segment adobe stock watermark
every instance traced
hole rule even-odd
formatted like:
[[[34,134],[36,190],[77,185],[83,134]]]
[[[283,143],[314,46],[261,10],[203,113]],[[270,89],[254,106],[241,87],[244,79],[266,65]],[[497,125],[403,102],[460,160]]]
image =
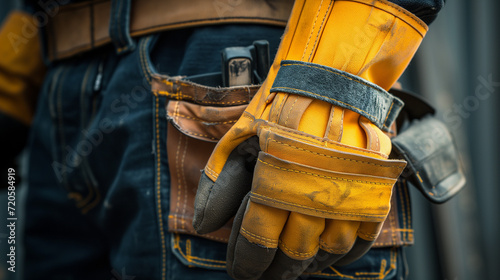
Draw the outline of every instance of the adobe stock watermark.
[[[463,99],[462,103],[458,104],[456,103],[451,106],[453,107],[449,109],[442,114],[444,120],[452,131],[459,129],[462,125],[464,119],[468,119],[472,113],[476,111],[480,108],[481,102],[483,102],[490,98],[495,91],[498,86],[500,86],[500,82],[493,81],[493,76],[491,73],[486,79],[482,76],[477,76],[478,83],[474,91],[474,94],[468,96]]]
[[[75,146],[65,145],[64,150],[65,156],[59,161],[53,160],[52,167],[59,182],[63,182],[66,175],[73,172],[75,168],[79,167],[85,157],[87,157],[103,142],[106,135],[113,133],[130,114],[132,109],[136,108],[140,102],[151,96],[148,88],[149,84],[145,78],[142,86],[137,86],[133,87],[130,93],[121,95],[110,103],[108,111],[116,115],[111,118],[105,117],[99,120],[93,125],[91,129],[81,129],[81,138]]]
[[[69,0],[50,0],[46,1],[40,0],[37,3],[41,9],[31,15],[31,18],[27,16],[23,16],[21,19],[23,23],[20,34],[14,32],[10,32],[7,36],[10,43],[15,53],[19,52],[21,45],[27,44],[37,33],[39,28],[45,27],[48,23],[50,18],[56,16],[59,11],[60,6],[64,5],[69,3]]]

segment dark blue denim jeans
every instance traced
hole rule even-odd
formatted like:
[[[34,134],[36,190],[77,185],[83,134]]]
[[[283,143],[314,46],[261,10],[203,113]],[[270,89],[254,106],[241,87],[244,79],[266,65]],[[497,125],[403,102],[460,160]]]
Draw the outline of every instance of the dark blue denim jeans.
[[[25,240],[26,248],[25,279],[226,279],[225,264],[226,244],[191,236],[168,233],[170,181],[166,147],[167,121],[165,107],[167,100],[163,97],[152,94],[150,84],[152,75],[157,72],[173,75],[191,75],[220,71],[220,50],[225,47],[250,45],[254,40],[265,39],[269,41],[271,52],[276,51],[283,30],[276,27],[244,25],[207,27],[167,32],[137,39],[134,51],[117,55],[111,46],[52,64],[48,73],[39,100],[30,138],[29,187],[27,202]],[[406,272],[402,248],[380,248],[372,250],[360,260],[346,267],[331,267],[317,275],[303,275],[304,279],[400,279]]]

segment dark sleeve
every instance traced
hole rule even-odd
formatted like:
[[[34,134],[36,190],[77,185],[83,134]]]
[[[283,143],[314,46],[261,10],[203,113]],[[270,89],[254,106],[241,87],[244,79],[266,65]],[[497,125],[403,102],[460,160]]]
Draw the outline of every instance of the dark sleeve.
[[[25,145],[29,127],[33,117],[36,101],[45,73],[45,66],[43,62],[37,28],[33,22],[33,17],[25,12],[15,11],[9,14],[0,27],[0,165],[1,169],[0,179],[7,175],[7,167],[13,167],[14,160]]]
[[[434,21],[442,7],[444,6],[445,0],[389,0],[389,1],[398,5],[409,11],[417,16],[428,25]]]

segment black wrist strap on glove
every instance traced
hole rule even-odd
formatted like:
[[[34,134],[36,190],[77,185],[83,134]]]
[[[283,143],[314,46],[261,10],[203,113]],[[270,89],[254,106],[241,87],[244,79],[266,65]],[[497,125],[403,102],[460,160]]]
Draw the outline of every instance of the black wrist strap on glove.
[[[460,163],[459,154],[453,138],[445,124],[436,117],[434,108],[418,96],[404,91],[393,89],[389,92],[401,99],[405,104],[396,122],[398,127],[398,135],[392,139],[393,149],[393,157],[405,159],[408,163],[401,176],[411,185],[415,187],[430,201],[434,203],[442,203],[448,200],[464,187],[466,180]]]

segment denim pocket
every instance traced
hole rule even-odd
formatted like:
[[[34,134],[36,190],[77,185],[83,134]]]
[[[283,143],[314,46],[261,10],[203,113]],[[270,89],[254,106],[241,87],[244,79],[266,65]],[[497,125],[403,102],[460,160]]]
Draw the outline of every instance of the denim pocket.
[[[46,81],[50,81],[44,89],[47,93],[49,109],[52,121],[52,154],[53,158],[52,167],[59,182],[68,192],[68,198],[74,200],[76,206],[82,213],[86,213],[99,203],[101,195],[97,187],[98,183],[88,161],[89,156],[102,138],[102,132],[96,130],[93,125],[95,116],[101,101],[100,88],[95,85],[101,81],[104,59],[100,57],[93,57],[84,63],[80,63],[73,61],[66,61],[53,68]]]
[[[360,280],[393,279],[401,279],[400,277],[405,275],[406,271],[405,262],[402,248],[391,247],[389,248],[376,248],[372,249],[360,259],[349,265],[341,267],[331,266],[318,273],[304,274],[298,279],[308,279],[312,280],[317,279]],[[172,252],[180,262],[189,267],[206,268],[204,269],[226,271],[226,244],[213,241],[194,236],[179,234],[171,234],[171,240]],[[295,269],[290,266],[290,270]],[[287,276],[285,271],[284,276]],[[207,273],[207,277],[210,278]]]

